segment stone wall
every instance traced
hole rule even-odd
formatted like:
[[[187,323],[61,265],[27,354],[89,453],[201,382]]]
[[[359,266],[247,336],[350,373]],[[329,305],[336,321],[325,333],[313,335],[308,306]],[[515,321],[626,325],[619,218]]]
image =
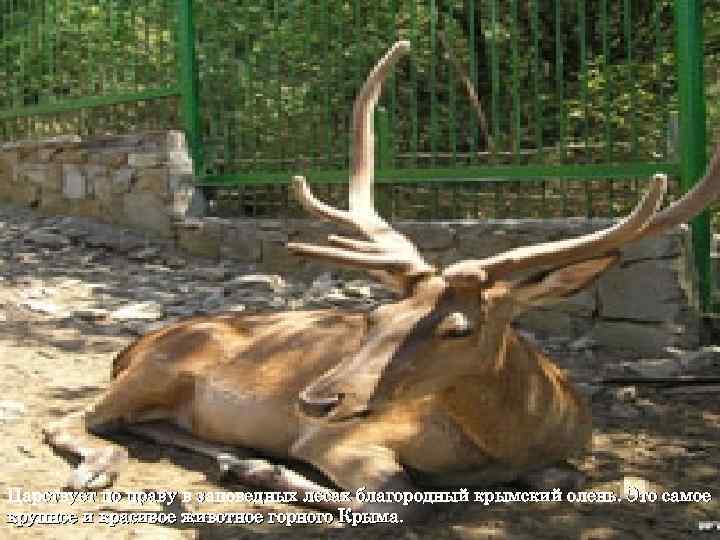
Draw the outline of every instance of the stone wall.
[[[566,301],[545,309],[534,309],[519,319],[519,325],[534,332],[574,341],[582,338],[592,340],[600,346],[643,354],[663,354],[665,347],[691,348],[697,345],[699,326],[698,314],[690,307],[687,293],[688,271],[686,267],[686,233],[683,227],[657,238],[646,239],[624,249],[621,263],[601,276],[597,283]],[[178,227],[177,243],[183,250],[218,258],[232,258],[244,263],[253,263],[261,270],[310,277],[335,268],[289,255],[284,246],[287,241],[323,242],[327,235],[338,232],[336,225],[312,220],[238,220],[206,218],[183,221]],[[572,218],[545,220],[500,220],[433,222],[399,222],[395,227],[412,239],[431,263],[443,265],[462,259],[489,256],[517,246],[567,238],[601,229],[614,222],[602,219],[589,220]],[[357,277],[363,274],[344,272],[347,278]]]
[[[184,138],[181,132],[157,132],[138,135],[96,137],[86,140],[75,137],[64,137],[45,141],[7,143],[0,146],[0,197],[4,200],[36,208],[47,214],[61,214],[91,217],[104,222],[125,225],[168,238],[174,237],[174,220],[185,218],[192,202],[192,165],[185,147]]]
[[[0,198],[54,215],[78,215],[147,232],[193,254],[218,259],[235,260],[242,267],[310,279],[329,269],[349,278],[363,274],[340,271],[319,263],[289,256],[284,245],[291,240],[322,243],[328,234],[341,232],[334,225],[316,220],[270,220],[226,219],[203,217],[203,198],[192,186],[191,164],[180,132],[166,132],[127,136],[6,144],[0,147]],[[530,311],[517,322],[524,328],[561,339],[645,354],[662,354],[665,347],[693,348],[698,342],[699,318],[688,302],[686,237],[685,229],[679,228],[660,237],[644,240],[625,249],[621,263],[603,275],[595,285],[557,306]],[[414,240],[429,260],[441,266],[462,259],[488,256],[521,245],[567,238],[609,226],[609,220],[564,219],[560,220],[505,220],[396,223],[397,228]]]

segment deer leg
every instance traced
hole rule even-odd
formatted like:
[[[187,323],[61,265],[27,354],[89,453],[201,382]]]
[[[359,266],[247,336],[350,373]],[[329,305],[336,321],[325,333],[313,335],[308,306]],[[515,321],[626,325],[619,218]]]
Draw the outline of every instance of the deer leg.
[[[323,472],[335,483],[352,494],[353,502],[342,506],[361,512],[395,512],[403,522],[407,523],[420,521],[427,517],[431,505],[410,503],[405,505],[401,502],[384,502],[362,501],[355,497],[361,487],[364,492],[415,492],[419,489],[412,481],[398,459],[394,450],[376,441],[356,439],[355,434],[342,437],[333,436],[331,432],[333,428],[321,428],[310,436],[303,437],[291,450],[292,455],[313,465]]]
[[[57,422],[51,424],[43,429],[46,442],[57,450],[67,452],[79,457],[81,462],[72,472],[66,483],[66,487],[73,490],[95,490],[109,487],[113,482],[119,468],[127,461],[128,455],[125,449],[94,436],[88,433],[86,418],[91,415],[91,410],[86,410],[69,415]]]
[[[108,388],[98,401],[80,412],[73,413],[47,426],[43,430],[46,442],[56,449],[80,457],[80,463],[67,480],[67,487],[74,490],[101,489],[111,485],[120,467],[127,461],[128,455],[125,449],[93,434],[114,424],[135,421],[138,417],[151,416],[156,419],[171,416],[175,404],[183,395],[191,397],[192,387],[179,377],[171,375],[170,370],[141,365],[132,366],[111,382]],[[148,381],[152,381],[152,386],[148,386]]]
[[[239,451],[237,447],[204,441],[174,426],[146,423],[125,426],[123,430],[160,444],[179,447],[210,458],[216,461],[222,474],[232,475],[242,484],[254,487],[278,491],[293,491],[298,494],[299,500],[306,501],[304,505],[325,510],[336,510],[338,506],[338,499],[336,491],[316,483],[282,465],[271,463],[267,460],[237,455]]]

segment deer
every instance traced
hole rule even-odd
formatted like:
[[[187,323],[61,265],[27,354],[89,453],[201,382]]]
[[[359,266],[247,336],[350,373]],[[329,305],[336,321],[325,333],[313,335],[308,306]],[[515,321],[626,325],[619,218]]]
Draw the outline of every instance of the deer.
[[[373,201],[374,163],[373,112],[388,73],[410,49],[409,41],[397,41],[376,64],[355,98],[352,120],[352,147],[348,210],[337,209],[316,199],[303,175],[291,180],[301,206],[315,217],[331,221],[356,235],[329,235],[327,245],[292,242],[286,246],[293,254],[364,271],[396,289],[398,298],[369,312],[335,309],[303,310],[255,314],[232,312],[190,317],[143,335],[114,358],[110,385],[92,405],[47,424],[42,431],[48,445],[81,459],[66,483],[73,490],[97,490],[111,486],[128,458],[127,449],[102,437],[118,427],[160,443],[184,447],[215,459],[219,467],[248,485],[295,491],[310,505],[336,509],[341,505],[358,512],[395,512],[406,521],[422,519],[431,505],[353,499],[339,504],[336,495],[359,490],[416,493],[425,486],[487,486],[526,479],[586,452],[592,438],[592,418],[587,400],[571,383],[568,376],[527,337],[512,327],[514,318],[533,306],[559,301],[587,287],[618,261],[624,246],[689,221],[720,193],[720,145],[716,150],[704,178],[688,193],[661,210],[667,176],[655,175],[632,213],[608,228],[577,237],[515,248],[487,258],[462,260],[439,269],[428,263],[413,243],[376,212]],[[320,480],[279,464],[282,460],[304,463],[320,473]],[[250,449],[265,458],[238,458],[240,448]]]

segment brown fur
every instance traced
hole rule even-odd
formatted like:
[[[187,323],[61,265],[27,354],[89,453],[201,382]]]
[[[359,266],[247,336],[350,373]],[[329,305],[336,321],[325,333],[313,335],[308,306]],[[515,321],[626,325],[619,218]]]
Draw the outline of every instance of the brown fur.
[[[510,325],[513,317],[531,304],[568,295],[585,286],[617,260],[617,254],[563,266],[519,282],[496,282],[472,260],[443,275],[423,259],[411,242],[375,213],[372,202],[373,137],[372,116],[383,81],[398,58],[410,50],[407,42],[397,42],[372,71],[356,100],[353,129],[355,134],[348,212],[330,208],[313,197],[303,177],[294,180],[301,204],[312,213],[356,228],[367,240],[329,238],[335,247],[289,244],[290,251],[373,271],[404,291],[404,299],[379,308],[369,315],[340,311],[299,311],[260,315],[225,314],[187,319],[142,337],[118,355],[113,364],[113,378],[104,395],[84,411],[66,417],[44,429],[49,444],[83,458],[67,484],[74,489],[92,489],[109,485],[128,454],[122,448],[96,436],[97,429],[116,423],[135,424],[160,419],[185,429],[203,442],[195,448],[227,460],[227,445],[248,447],[270,456],[293,457],[314,465],[341,489],[408,491],[417,488],[407,471],[420,473],[433,484],[489,484],[512,479],[565,458],[587,444],[590,426],[588,408],[549,359],[516,336]],[[271,476],[282,489],[324,490],[295,474],[276,474],[271,466]],[[420,506],[367,504],[365,510],[399,511],[406,520]],[[452,335],[457,318],[468,320],[468,334]]]
[[[321,375],[356,353],[368,336],[367,315],[332,311],[300,311],[265,315],[225,314],[189,319],[148,334],[121,352],[113,363],[114,379],[103,398],[81,415],[71,416],[45,431],[53,444],[84,454],[113,446],[84,431],[119,421],[127,423],[163,419],[190,430],[197,438],[248,447],[282,457],[291,455],[311,462],[345,489],[378,486],[407,467],[431,475],[436,483],[458,471],[472,471],[490,479],[507,479],[557,461],[582,448],[589,441],[589,415],[585,405],[550,361],[517,337],[507,324],[499,357],[487,359],[478,356],[468,364],[476,366],[446,381],[442,390],[417,394],[411,387],[399,389],[391,400],[359,420],[326,423],[299,416],[296,403],[298,393]],[[477,336],[455,340],[439,340],[421,353],[446,359],[478,354],[470,352]],[[102,463],[77,481],[112,472]]]

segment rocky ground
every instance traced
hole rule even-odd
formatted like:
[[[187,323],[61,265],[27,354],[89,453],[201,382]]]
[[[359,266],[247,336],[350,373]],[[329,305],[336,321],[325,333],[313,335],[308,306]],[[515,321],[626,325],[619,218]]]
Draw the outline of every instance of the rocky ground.
[[[88,405],[107,385],[113,355],[141,333],[179,317],[222,310],[278,310],[342,305],[367,310],[393,297],[387,290],[365,281],[339,281],[330,274],[319,275],[312,283],[293,282],[291,278],[257,273],[252,267],[187,257],[138,235],[75,218],[50,218],[8,207],[0,207],[0,408],[0,520],[3,538],[352,538],[556,539],[667,538],[704,537],[697,529],[698,520],[720,520],[720,388],[709,386],[658,387],[641,384],[600,384],[598,376],[720,375],[720,348],[707,347],[699,351],[669,350],[663,358],[620,360],[610,351],[596,350],[592,341],[538,336],[541,345],[563,365],[593,401],[595,429],[592,452],[576,464],[587,476],[586,490],[623,492],[631,487],[657,492],[685,491],[711,492],[711,503],[605,503],[469,504],[440,507],[432,524],[422,527],[346,529],[337,527],[263,525],[255,526],[119,526],[112,529],[100,525],[12,528],[6,523],[5,512],[46,511],[142,510],[126,501],[115,505],[87,504],[80,507],[10,504],[7,489],[14,486],[37,491],[59,488],[67,477],[69,465],[42,442],[41,429],[48,421]],[[132,459],[115,486],[118,491],[153,489],[196,491],[242,490],[240,486],[220,478],[211,461],[173,447],[160,447],[120,433],[115,438],[128,448]],[[192,505],[184,511],[289,511],[281,505]],[[142,506],[143,510],[161,511],[159,503]]]

